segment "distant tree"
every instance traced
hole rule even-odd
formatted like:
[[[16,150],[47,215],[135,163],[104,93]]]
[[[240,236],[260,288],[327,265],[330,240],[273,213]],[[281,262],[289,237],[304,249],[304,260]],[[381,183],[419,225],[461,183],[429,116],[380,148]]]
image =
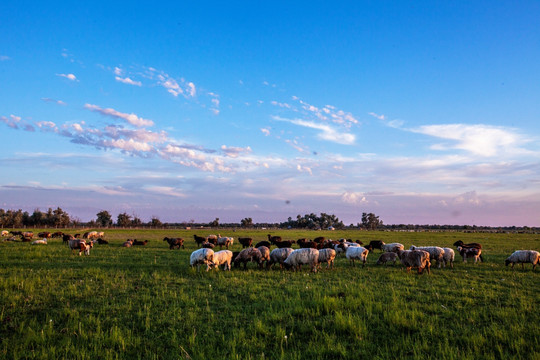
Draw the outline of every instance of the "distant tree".
[[[38,209],[40,208],[36,208],[32,214],[30,218],[31,218],[31,223],[34,225],[39,226],[43,226],[44,224],[44,214]]]
[[[373,213],[364,213],[366,212],[362,213],[362,217],[361,222],[362,220],[362,226],[368,230],[374,230],[381,226],[383,226],[383,222],[379,218],[379,216],[377,216]]]
[[[153,216],[151,220],[150,225],[152,227],[161,227],[163,225],[161,221],[160,221],[158,217],[154,216]]]
[[[253,222],[252,218],[245,218],[241,220],[241,226],[245,228],[248,228],[253,226]]]
[[[97,224],[103,227],[107,227],[112,225],[112,218],[109,212],[105,210],[103,210],[96,214],[97,218],[97,221],[96,219]]]
[[[69,216],[68,213],[63,210],[59,207],[57,209],[52,212],[52,224],[50,225],[57,227],[67,227],[71,221]]]
[[[211,227],[219,227],[219,218],[214,218],[216,219],[209,223],[210,228]]]
[[[133,218],[131,222],[131,225],[135,227],[138,227],[142,225],[142,222],[140,218],[134,215],[133,214]]]
[[[125,213],[118,214],[117,219],[117,226],[122,227],[127,227],[131,225],[131,216],[124,212]]]

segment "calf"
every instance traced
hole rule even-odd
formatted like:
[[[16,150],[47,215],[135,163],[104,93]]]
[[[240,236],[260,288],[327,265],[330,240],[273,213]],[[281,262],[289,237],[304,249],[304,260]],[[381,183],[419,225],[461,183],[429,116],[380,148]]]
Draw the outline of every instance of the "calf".
[[[169,245],[169,249],[171,249],[171,250],[175,248],[180,249],[180,247],[184,248],[184,239],[182,238],[170,238],[166,237],[162,240],[167,242]]]
[[[238,238],[238,240],[242,246],[242,248],[244,248],[251,247],[252,245],[253,239],[248,237],[246,238],[240,237],[242,238]]]
[[[479,248],[464,248],[458,245],[457,250],[463,258],[463,263],[467,262],[467,258],[471,258],[475,260],[474,261],[476,264],[480,258],[482,250]]]

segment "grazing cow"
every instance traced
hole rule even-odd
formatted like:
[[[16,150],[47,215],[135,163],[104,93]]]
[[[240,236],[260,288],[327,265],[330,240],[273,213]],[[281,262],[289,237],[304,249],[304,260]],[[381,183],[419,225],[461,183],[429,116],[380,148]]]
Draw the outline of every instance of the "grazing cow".
[[[271,234],[267,234],[268,240],[271,244],[275,244],[275,242],[279,241],[283,241],[282,240],[281,236],[271,236]]]
[[[332,249],[327,248],[319,250],[319,257],[318,262],[319,264],[324,263],[328,264],[327,265],[327,269],[335,267],[334,266],[334,260],[336,256],[336,251]]]
[[[32,233],[34,232],[22,232],[22,238],[25,238],[32,239],[34,234]]]
[[[284,261],[288,258],[287,257],[293,252],[293,248],[278,248],[273,250],[270,253],[270,259],[267,263],[267,269],[272,268],[273,264],[278,263],[282,269]]]
[[[90,243],[86,244],[85,240],[79,239],[68,240],[68,245],[72,252],[72,254],[74,250],[79,250],[79,257],[84,251],[85,255],[89,255],[90,254],[90,250],[94,244]]]
[[[179,250],[181,246],[184,250],[184,239],[182,238],[170,238],[166,237],[162,240],[165,241],[167,241],[169,245],[169,249],[174,249],[175,247]]]
[[[275,241],[274,244],[275,245],[279,248],[291,248],[294,243],[294,241],[292,240],[285,240],[283,241]]]
[[[216,245],[219,245],[221,250],[224,245],[228,250],[228,247],[233,245],[234,239],[235,238],[229,237],[218,237],[217,240]]]
[[[212,249],[216,246],[214,244],[207,241],[206,240],[203,244],[202,242],[202,248],[207,248]]]
[[[300,248],[312,248],[317,249],[318,245],[318,243],[313,241],[308,241],[304,239],[299,239],[298,241],[297,239],[297,244],[298,244]]]
[[[272,244],[268,241],[261,241],[259,242],[253,247],[257,248],[261,246],[265,246],[269,248],[270,249]]]
[[[443,248],[444,252],[443,258],[444,262],[444,267],[446,267],[446,264],[449,263],[451,268],[455,267],[454,266],[454,262],[455,256],[454,250],[450,248],[445,247]]]
[[[49,232],[40,232],[39,234],[38,232],[38,237],[42,238],[46,238],[48,239],[52,237],[52,234]]]
[[[261,255],[261,259],[259,264],[260,268],[263,268],[263,262],[265,262],[265,260],[268,267],[268,263],[270,260],[270,251],[268,247],[262,246],[258,248],[256,248],[260,251]]]
[[[10,231],[10,233],[14,236],[23,236],[23,233],[20,231]]]
[[[52,234],[52,238],[59,238],[63,237],[64,233],[62,232],[56,232]]]
[[[5,230],[3,230],[2,229],[1,234],[2,237],[7,236],[9,235],[9,231]]]
[[[229,250],[223,250],[214,253],[213,261],[215,269],[219,269],[219,265],[223,265],[223,270],[231,270],[231,264],[233,253]]]
[[[371,250],[369,251],[375,250],[373,249],[378,249],[382,251],[382,247],[385,243],[383,241],[379,240],[373,240],[365,247]]]
[[[479,243],[471,243],[465,244],[463,241],[459,240],[452,244],[457,247],[461,247],[463,249],[473,248],[482,249],[482,245]],[[480,251],[479,259],[483,262],[483,258],[481,253]],[[460,252],[459,249],[458,252]]]
[[[325,237],[321,236],[320,237],[316,237],[313,241],[317,243],[320,243],[325,241],[326,239]]]
[[[536,251],[532,250],[518,250],[511,254],[505,261],[505,265],[507,266],[511,264],[513,269],[515,263],[521,263],[522,269],[524,269],[524,263],[532,263],[532,270],[534,270],[537,264],[540,264],[540,253]]]
[[[190,258],[190,266],[193,268],[196,264],[197,266],[197,271],[199,271],[199,267],[202,263],[207,265],[206,271],[209,271],[210,267],[215,265],[213,261],[214,257],[214,251],[211,249],[205,248],[201,248],[191,253]]]
[[[247,267],[247,262],[255,262],[260,266],[262,262],[262,255],[258,248],[249,247],[249,248],[244,249],[236,256],[234,261],[235,265],[236,266],[243,262],[245,270]]]
[[[101,245],[108,244],[110,243],[106,240],[101,238],[98,238],[96,241],[97,243]]]
[[[403,245],[399,243],[391,243],[389,244],[384,244],[381,246],[381,250],[385,252],[396,252],[400,250],[404,250],[404,245]]]
[[[463,258],[463,262],[465,263],[467,262],[467,258],[471,258],[474,259],[475,264],[476,263],[480,260],[482,250],[479,248],[464,248],[458,245],[457,250]]]
[[[346,250],[345,255],[352,265],[355,266],[355,260],[359,260],[362,261],[362,267],[364,267],[367,260],[367,257],[369,253],[369,250],[363,247],[361,247],[349,246]]]
[[[438,267],[439,268],[440,268],[444,261],[444,249],[440,247],[434,246],[427,246],[419,247],[412,245],[411,244],[410,250],[422,250],[427,251],[430,255],[430,261],[435,260],[437,261]]]
[[[243,238],[245,237],[239,237],[238,240],[242,246],[242,248],[251,247],[252,245],[253,239],[249,237]]]
[[[205,237],[197,236],[199,235],[194,235],[194,238],[197,245],[200,246],[204,243],[208,241],[206,239]]]
[[[295,250],[290,254],[284,262],[284,266],[288,269],[292,269],[295,271],[299,271],[302,265],[306,264],[310,266],[312,272],[317,272],[317,268],[319,256],[319,251],[316,249],[306,248]]]
[[[407,270],[407,272],[410,272],[410,269],[414,267],[418,268],[418,274],[422,274],[426,268],[429,275],[430,271],[430,255],[427,251],[421,250],[400,250],[397,254],[400,260]]]
[[[392,261],[394,265],[398,259],[398,256],[396,252],[386,252],[382,254],[381,254],[376,264],[378,265],[382,264],[386,265],[386,263]]]

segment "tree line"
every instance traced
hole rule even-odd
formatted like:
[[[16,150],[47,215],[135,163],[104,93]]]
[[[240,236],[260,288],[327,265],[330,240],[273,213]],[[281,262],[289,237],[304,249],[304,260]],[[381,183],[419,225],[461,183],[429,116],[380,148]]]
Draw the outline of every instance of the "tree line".
[[[111,227],[131,228],[144,227],[154,228],[175,227],[196,228],[201,227],[222,228],[268,228],[321,230],[332,229],[345,229],[380,230],[395,231],[463,231],[480,232],[484,231],[513,232],[539,232],[540,228],[536,227],[518,227],[514,226],[496,227],[470,225],[402,224],[396,224],[386,225],[376,214],[363,212],[360,217],[360,221],[355,224],[345,225],[336,215],[324,213],[317,215],[313,213],[302,215],[298,214],[295,218],[289,217],[285,222],[270,223],[264,222],[254,223],[252,217],[246,217],[235,223],[222,223],[218,217],[209,222],[201,223],[193,220],[176,223],[164,223],[155,215],[147,222],[143,222],[138,216],[120,212],[114,220],[110,212],[103,210],[96,214],[96,218],[88,222],[83,222],[76,217],[71,216],[59,206],[55,209],[50,208],[45,212],[35,209],[31,215],[28,211],[16,210],[8,210],[0,209],[0,228],[17,228],[34,227],[41,228],[94,227],[106,228]]]

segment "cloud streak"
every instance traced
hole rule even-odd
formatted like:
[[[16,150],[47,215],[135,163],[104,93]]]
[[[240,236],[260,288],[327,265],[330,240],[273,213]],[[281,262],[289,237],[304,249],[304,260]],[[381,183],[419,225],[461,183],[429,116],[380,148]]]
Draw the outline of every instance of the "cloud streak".
[[[441,125],[426,125],[411,129],[410,131],[446,140],[452,141],[452,143],[442,143],[433,145],[431,148],[435,150],[441,150],[458,149],[466,151],[478,156],[487,157],[492,157],[507,153],[524,153],[522,145],[531,141],[518,133],[515,129],[504,127],[479,124],[475,125],[461,124],[443,124]]]
[[[131,78],[127,77],[123,78],[119,76],[116,76],[115,79],[117,81],[126,84],[140,87],[142,86],[142,82],[133,80]]]
[[[67,79],[71,81],[78,81],[77,77],[73,74],[72,73],[66,74],[60,73],[62,74],[56,74],[57,76],[66,78]]]
[[[120,112],[115,110],[111,108],[102,108],[96,105],[86,103],[84,106],[84,108],[93,112],[100,113],[102,115],[118,119],[122,119],[126,121],[130,124],[137,127],[149,127],[154,126],[154,122],[151,120],[144,119],[132,113],[130,114]]]

